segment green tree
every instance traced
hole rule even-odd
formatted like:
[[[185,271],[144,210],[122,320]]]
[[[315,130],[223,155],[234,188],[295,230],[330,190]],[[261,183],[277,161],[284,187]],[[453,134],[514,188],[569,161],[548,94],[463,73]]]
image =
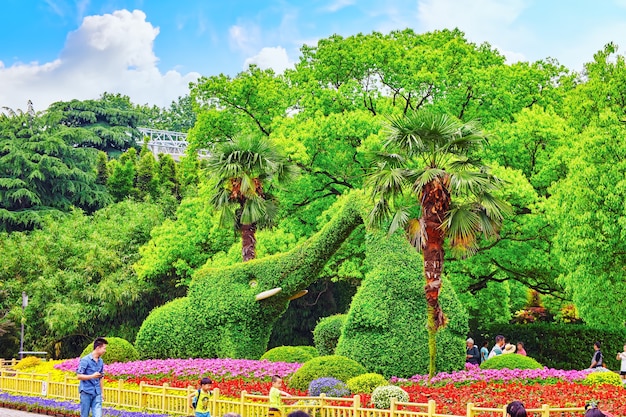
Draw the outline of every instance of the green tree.
[[[448,238],[453,251],[463,254],[470,254],[477,249],[477,235],[481,233],[488,237],[496,236],[508,206],[493,194],[501,185],[499,180],[488,173],[488,168],[471,158],[471,149],[484,143],[485,137],[476,124],[462,122],[446,115],[438,115],[425,110],[390,119],[389,134],[382,151],[378,153],[376,169],[371,175],[369,182],[374,203],[368,222],[373,225],[383,225],[391,216],[390,233],[402,227],[406,228],[408,237],[412,245],[423,253],[426,298],[428,306],[428,322],[430,362],[429,375],[434,377],[436,352],[435,337],[437,330],[447,323],[438,301],[444,260],[444,239]]]
[[[207,161],[207,173],[215,179],[216,188],[210,203],[220,212],[220,220],[222,224],[234,224],[237,231],[241,233],[242,241],[242,256],[244,261],[255,259],[256,234],[257,227],[271,226],[276,212],[276,201],[272,193],[272,188],[294,177],[296,173],[295,167],[273,147],[269,140],[256,136],[240,136],[229,142],[225,142],[216,147]]]
[[[28,230],[38,227],[42,224],[42,216],[48,213],[59,213],[68,211],[72,206],[78,207],[90,212],[102,207],[110,201],[105,188],[97,183],[95,167],[97,155],[96,151],[92,149],[77,148],[66,142],[63,127],[56,126],[45,127],[42,117],[31,112],[21,112],[0,113],[0,230],[12,231],[17,230]]]

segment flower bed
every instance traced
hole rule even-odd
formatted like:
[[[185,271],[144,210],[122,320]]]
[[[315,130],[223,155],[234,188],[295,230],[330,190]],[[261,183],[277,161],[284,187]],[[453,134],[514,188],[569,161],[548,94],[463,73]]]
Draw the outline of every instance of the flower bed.
[[[80,416],[80,404],[68,401],[60,401],[35,397],[11,395],[6,393],[0,393],[0,407],[20,410],[55,416]],[[114,417],[168,417],[168,415],[120,410],[104,407],[103,410],[103,415]]]

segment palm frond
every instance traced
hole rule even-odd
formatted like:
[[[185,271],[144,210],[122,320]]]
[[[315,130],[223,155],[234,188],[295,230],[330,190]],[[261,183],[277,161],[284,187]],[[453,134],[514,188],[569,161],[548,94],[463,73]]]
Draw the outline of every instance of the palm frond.
[[[399,229],[404,229],[407,224],[409,220],[409,215],[408,211],[404,208],[399,208],[394,215],[389,226],[388,235],[392,235],[394,233]]]
[[[414,194],[420,195],[424,186],[437,178],[445,177],[446,171],[442,169],[438,168],[428,168],[419,171],[415,171],[411,172],[409,178],[407,178],[411,180],[412,185],[411,189]]]
[[[456,205],[448,212],[445,221],[442,225],[446,234],[450,240],[452,250],[471,251],[476,248],[476,235],[481,232],[481,224],[480,217],[471,204]]]

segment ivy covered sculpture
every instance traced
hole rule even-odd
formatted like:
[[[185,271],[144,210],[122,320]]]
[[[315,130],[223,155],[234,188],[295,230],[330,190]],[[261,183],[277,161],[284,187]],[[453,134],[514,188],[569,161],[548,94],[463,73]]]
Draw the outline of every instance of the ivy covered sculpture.
[[[287,308],[290,299],[298,295],[315,280],[326,262],[355,228],[363,223],[363,198],[361,192],[353,192],[335,204],[335,216],[318,233],[289,252],[218,269],[202,268],[195,275],[187,297],[177,299],[154,310],[144,322],[137,336],[136,346],[143,358],[198,357],[222,357],[258,359],[265,352],[274,323]],[[416,266],[421,262],[421,257],[400,233],[389,236],[382,232],[372,231],[367,238],[367,260],[371,269],[353,300],[337,351],[363,364],[367,369],[388,375],[408,376],[428,368],[428,338],[426,328],[426,303],[424,295],[423,277]],[[451,321],[438,335],[447,347],[447,354],[442,353],[441,369],[455,369],[463,364],[464,338],[467,328],[467,316],[450,285],[442,292],[442,304]]]
[[[179,298],[153,310],[141,326],[136,339],[136,346],[143,357],[158,358],[183,357],[222,357],[258,359],[266,350],[273,325],[288,306],[290,299],[300,294],[315,280],[327,261],[339,248],[357,226],[363,223],[359,194],[354,192],[335,205],[337,213],[319,232],[289,252],[246,262],[223,268],[201,268],[194,276],[187,297]],[[275,295],[257,301],[257,295],[274,288]]]

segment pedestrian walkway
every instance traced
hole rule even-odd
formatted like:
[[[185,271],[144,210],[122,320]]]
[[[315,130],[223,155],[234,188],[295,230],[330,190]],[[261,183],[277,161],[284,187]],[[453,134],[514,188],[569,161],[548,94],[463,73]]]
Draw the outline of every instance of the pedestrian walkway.
[[[28,412],[11,409],[5,408],[1,408],[0,406],[0,417],[35,417],[35,416],[39,417],[42,415],[40,414],[32,413]]]

